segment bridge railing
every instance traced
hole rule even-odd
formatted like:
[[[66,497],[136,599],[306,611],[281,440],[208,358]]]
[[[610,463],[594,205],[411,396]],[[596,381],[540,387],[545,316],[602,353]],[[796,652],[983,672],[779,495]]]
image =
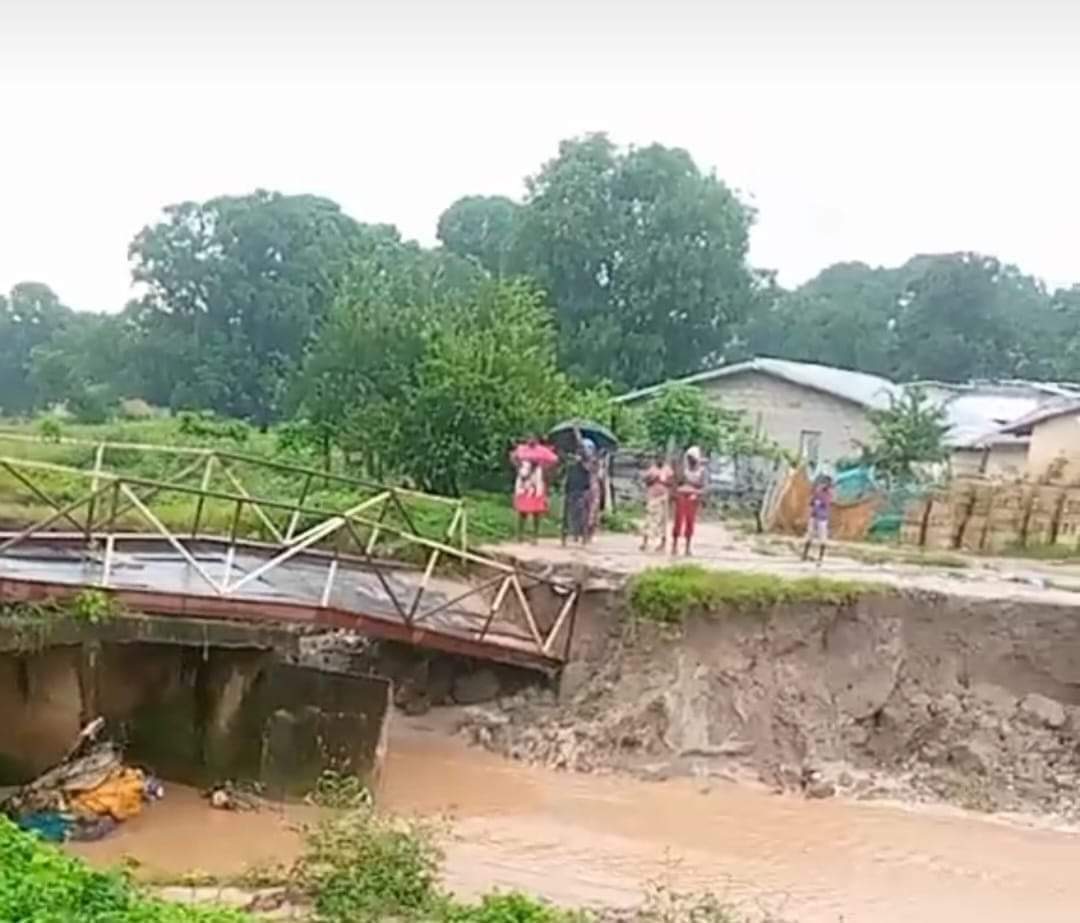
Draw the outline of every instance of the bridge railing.
[[[250,599],[268,595],[274,576],[296,563],[321,574],[318,590],[290,588],[314,609],[343,608],[342,572],[351,566],[376,575],[391,616],[411,631],[432,631],[515,647],[549,660],[563,660],[569,647],[579,590],[529,573],[467,547],[467,509],[463,502],[325,473],[208,449],[188,449],[173,452],[186,463],[167,480],[118,473],[105,467],[107,448],[95,451],[93,467],[80,469],[34,459],[0,456],[0,470],[37,502],[43,513],[33,522],[0,536],[0,559],[21,553],[18,549],[63,543],[78,548],[96,575],[93,582],[104,589],[124,589],[114,570],[124,547],[151,539],[169,546],[193,574],[200,588],[191,592],[220,600]],[[301,475],[299,497],[284,499],[254,494],[231,466],[238,460]],[[315,506],[312,484],[325,475],[353,489],[344,507]],[[446,510],[436,535],[422,534],[413,516],[417,504],[435,502]],[[198,552],[210,544],[224,551],[224,562],[208,563]],[[395,578],[407,563],[417,579],[408,585]],[[227,519],[220,515],[222,506],[231,511]],[[225,485],[213,486],[215,473]]]
[[[52,510],[58,500],[74,500],[84,481],[71,476],[75,471],[83,476],[110,472],[161,485],[151,492],[154,497],[169,485],[198,485],[204,493],[219,485],[225,492],[249,497],[248,520],[236,524],[241,533],[287,544],[304,524],[305,509],[312,507],[344,508],[357,500],[383,496],[387,507],[376,511],[380,519],[395,520],[410,533],[451,542],[464,549],[468,547],[468,510],[465,501],[289,462],[212,447],[87,440],[63,437],[50,438],[0,430],[0,472],[30,492],[32,499]],[[181,512],[189,515],[191,535],[196,536],[207,526],[208,504],[194,501],[189,510],[172,510],[165,519],[181,531]],[[58,457],[49,470],[39,463],[37,483],[28,484],[19,471],[21,465],[49,460],[50,453]],[[126,501],[117,513],[121,520],[134,506]],[[86,463],[70,463],[72,452]],[[21,454],[12,453],[11,448],[23,450]],[[272,507],[266,497],[276,500]],[[289,501],[287,510],[280,504]]]

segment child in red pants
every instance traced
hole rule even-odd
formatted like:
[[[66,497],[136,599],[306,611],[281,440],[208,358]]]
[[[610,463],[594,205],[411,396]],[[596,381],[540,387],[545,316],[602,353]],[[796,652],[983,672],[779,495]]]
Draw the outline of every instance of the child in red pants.
[[[686,555],[691,555],[691,545],[701,496],[704,490],[706,473],[699,447],[694,446],[687,450],[676,484],[672,554],[677,554],[679,537],[684,538]]]

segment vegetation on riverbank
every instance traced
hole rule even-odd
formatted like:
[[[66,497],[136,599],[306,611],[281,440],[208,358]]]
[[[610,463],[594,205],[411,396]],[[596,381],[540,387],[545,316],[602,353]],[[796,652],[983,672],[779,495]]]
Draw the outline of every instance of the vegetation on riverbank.
[[[251,918],[233,911],[182,906],[171,904],[145,896],[120,874],[94,871],[81,862],[39,842],[35,837],[20,831],[7,819],[0,817],[0,920],[24,923],[64,923],[71,920],[80,923],[243,923]]]
[[[749,919],[711,895],[688,895],[660,886],[650,889],[645,903],[637,911],[592,912],[562,909],[517,892],[490,892],[474,902],[461,902],[443,889],[439,881],[442,859],[437,830],[430,825],[384,816],[365,808],[336,814],[308,832],[306,851],[298,863],[275,881],[303,906],[309,907],[312,923],[376,923],[390,919],[406,923],[585,923],[750,923]],[[260,918],[256,914],[201,905],[179,905],[150,897],[122,873],[96,871],[0,818],[0,920],[31,923],[253,923]]]
[[[882,591],[882,586],[873,583],[813,576],[793,578],[761,573],[711,570],[691,563],[666,567],[652,568],[634,576],[629,583],[630,610],[634,617],[662,624],[677,625],[693,612],[706,612],[724,607],[746,610],[763,609],[780,604],[844,604],[868,593]]]

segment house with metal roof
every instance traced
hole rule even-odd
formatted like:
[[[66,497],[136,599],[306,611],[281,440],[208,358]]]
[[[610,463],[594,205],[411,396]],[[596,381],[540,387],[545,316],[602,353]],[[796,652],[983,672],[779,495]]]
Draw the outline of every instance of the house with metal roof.
[[[950,427],[948,441],[952,449],[952,470],[954,475],[979,474],[994,477],[1022,477],[1029,473],[1029,451],[1031,432],[1022,425],[1015,430],[1017,424],[1041,414],[1045,411],[1080,397],[1080,387],[1071,384],[1017,380],[977,381],[961,384],[932,383],[945,391],[937,396],[943,404]]]
[[[871,440],[874,431],[868,415],[871,410],[887,408],[893,398],[901,396],[901,389],[891,381],[874,375],[825,365],[764,357],[757,357],[679,379],[679,383],[698,386],[711,398],[726,408],[743,411],[756,430],[812,464],[829,463],[858,454],[861,446]],[[640,404],[657,395],[669,382],[633,391],[616,398],[619,403]]]
[[[1067,482],[1080,482],[1080,396],[1060,397],[1037,408],[1000,429],[1000,436],[1027,441],[1026,473],[1029,478],[1037,480],[1044,479]]]

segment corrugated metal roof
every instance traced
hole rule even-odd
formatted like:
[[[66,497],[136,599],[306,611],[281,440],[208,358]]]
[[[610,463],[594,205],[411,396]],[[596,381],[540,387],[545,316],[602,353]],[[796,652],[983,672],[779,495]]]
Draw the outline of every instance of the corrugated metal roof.
[[[1072,413],[1080,413],[1080,397],[1070,397],[1047,402],[1021,417],[1013,420],[1008,425],[1001,428],[1001,433],[1020,435],[1029,433],[1036,424],[1056,417]]]
[[[938,391],[955,394],[968,394],[973,393],[981,395],[998,394],[1005,396],[1080,396],[1080,384],[1069,382],[1054,382],[1023,379],[974,379],[964,383],[929,380],[910,381],[905,387],[919,387],[929,392]]]
[[[1045,400],[1041,401],[1036,397],[1015,397],[964,392],[945,402],[944,408],[950,428],[946,437],[947,444],[959,447],[985,443],[987,437],[998,432],[1004,426],[1038,408]]]
[[[616,398],[616,402],[627,403],[653,396],[669,384],[698,384],[748,372],[756,372],[773,376],[800,386],[824,392],[868,408],[882,409],[888,407],[892,396],[900,396],[902,390],[891,381],[874,375],[823,365],[764,357],[758,357],[753,359],[627,393]]]

